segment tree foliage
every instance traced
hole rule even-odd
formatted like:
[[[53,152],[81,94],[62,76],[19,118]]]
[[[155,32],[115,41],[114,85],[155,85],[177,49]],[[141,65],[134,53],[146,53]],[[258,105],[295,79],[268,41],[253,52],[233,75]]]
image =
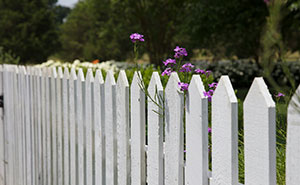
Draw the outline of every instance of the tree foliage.
[[[1,27],[0,32],[0,46],[3,46],[5,51],[10,51],[16,55],[20,57],[21,62],[41,62],[47,59],[48,56],[56,51],[56,49],[59,45],[57,27],[54,20],[54,15],[50,5],[54,4],[49,2],[51,1],[37,0],[28,1],[24,0],[0,0],[0,23]]]

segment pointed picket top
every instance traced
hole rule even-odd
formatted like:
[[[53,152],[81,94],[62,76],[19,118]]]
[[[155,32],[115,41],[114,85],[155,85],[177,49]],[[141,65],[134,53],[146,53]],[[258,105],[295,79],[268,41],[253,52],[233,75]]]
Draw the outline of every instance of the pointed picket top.
[[[129,87],[128,79],[127,78],[126,74],[124,70],[121,70],[119,73],[119,75],[117,81],[117,86],[120,86]]]
[[[77,77],[75,68],[71,68],[70,76],[70,80],[77,80]]]
[[[20,74],[21,74],[25,75],[27,72],[25,68],[25,66],[20,66]]]
[[[142,76],[140,72],[136,72],[135,70],[133,78],[131,85],[131,90],[134,89],[140,89],[143,82]]]
[[[189,92],[196,92],[200,94],[198,95],[202,98],[200,99],[207,98],[203,95],[205,94],[203,93],[205,90],[202,80],[200,76],[201,75],[193,75],[188,89]]]
[[[42,76],[42,69],[40,68],[36,68],[36,75],[40,77]],[[20,73],[22,69],[21,70],[21,66],[19,69]]]
[[[105,85],[115,85],[116,84],[114,76],[112,71],[110,70],[108,71],[107,72],[105,81]]]
[[[286,155],[286,183],[287,185],[291,185],[298,184],[300,181],[300,175],[299,177],[300,169],[300,158],[299,160],[300,152],[300,99],[300,85],[299,85],[288,106],[288,110],[287,121],[288,122],[287,129],[287,134]]]
[[[152,76],[149,83],[148,90],[149,92],[152,96],[155,95],[155,91],[162,91],[163,89],[162,83],[161,82],[160,77],[158,72],[153,72]]]
[[[180,82],[180,80],[177,73],[176,72],[172,72],[166,86],[165,92],[168,94],[168,93],[171,94],[175,92],[181,92],[179,87],[178,82]]]
[[[272,98],[267,86],[264,81],[262,77],[256,77],[253,82],[247,95],[245,99],[244,104],[246,104],[260,101],[254,101],[259,99],[258,98],[262,100],[260,103],[264,102],[267,107],[275,107],[275,103]]]
[[[236,96],[233,88],[229,78],[227,75],[223,75],[225,76],[221,76],[221,77],[218,84],[216,90],[215,88],[214,96],[226,96],[231,103],[237,103],[237,98]]]
[[[51,70],[51,77],[53,78],[57,78],[57,72],[56,67],[52,67]]]
[[[63,75],[62,67],[58,67],[57,72],[58,70],[57,74],[58,72],[57,77],[59,78],[63,78],[64,74]],[[55,68],[55,67],[54,66],[54,68]]]
[[[97,69],[96,71],[95,78],[95,82],[97,82],[101,84],[105,83],[104,82],[103,77],[101,70]]]
[[[244,102],[244,132],[245,166],[245,180],[246,184],[276,184],[276,115],[275,104],[273,100],[263,79],[264,78],[255,78],[248,93]],[[257,168],[258,165],[261,168]]]
[[[63,78],[68,79],[70,78],[69,68],[65,67],[64,69]]]
[[[185,178],[186,184],[190,184],[192,185],[197,184],[208,185],[208,130],[208,101],[204,94],[205,89],[202,82],[200,75],[193,75],[188,89],[186,103],[186,157]]]
[[[162,116],[163,112],[162,107],[164,103],[160,101],[160,97],[163,98],[163,89],[158,72],[153,72],[148,88],[149,96],[151,97],[147,97],[148,107],[148,125],[147,130],[148,142],[147,165],[147,180],[148,184],[157,185],[163,185],[163,170],[164,172],[163,165],[163,118]],[[160,107],[156,104],[158,103],[161,107]]]
[[[85,80],[84,75],[82,69],[83,68],[79,68],[78,71],[78,76],[77,76],[79,80],[80,81],[84,81]]]
[[[91,68],[88,68],[88,70],[86,76],[86,81],[89,82],[93,82],[94,80],[93,72]]]
[[[238,185],[238,108],[237,99],[232,86],[230,80],[228,76],[222,76],[220,79],[216,89],[212,98],[212,180],[212,184],[227,184]]]
[[[176,72],[172,72],[167,84],[165,91],[165,151],[165,185],[179,185],[183,184],[183,168],[184,164],[183,157],[183,95],[182,91],[180,91],[179,87],[178,82],[180,82],[179,78]]]

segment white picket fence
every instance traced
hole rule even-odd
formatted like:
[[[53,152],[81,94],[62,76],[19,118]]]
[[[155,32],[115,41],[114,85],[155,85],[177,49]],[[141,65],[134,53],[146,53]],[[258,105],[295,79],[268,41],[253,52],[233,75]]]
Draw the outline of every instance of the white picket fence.
[[[151,96],[158,101],[158,96],[164,96],[165,112],[145,96],[140,87],[140,81],[136,72],[130,87],[124,70],[120,72],[116,83],[112,72],[108,72],[104,82],[101,71],[96,71],[95,77],[90,69],[85,78],[81,69],[77,71],[58,68],[38,68],[8,65],[0,66],[0,92],[4,98],[4,108],[0,108],[0,185],[139,185],[143,184],[154,185],[238,185],[238,107],[237,100],[228,76],[222,76],[212,100],[212,174],[208,169],[208,100],[203,94],[204,89],[200,76],[194,75],[190,83],[185,108],[183,93],[179,91],[178,85],[179,79],[176,73],[172,73],[164,90],[157,72],[153,73],[148,90]],[[245,185],[276,185],[276,165],[275,104],[262,78],[255,78],[244,103],[244,139],[245,161]],[[299,87],[288,108],[288,125],[286,167],[286,185],[300,185],[300,89]],[[184,161],[184,110],[186,121],[185,126],[186,134],[186,157]],[[148,101],[146,110],[145,99]],[[160,114],[164,114],[164,120]]]

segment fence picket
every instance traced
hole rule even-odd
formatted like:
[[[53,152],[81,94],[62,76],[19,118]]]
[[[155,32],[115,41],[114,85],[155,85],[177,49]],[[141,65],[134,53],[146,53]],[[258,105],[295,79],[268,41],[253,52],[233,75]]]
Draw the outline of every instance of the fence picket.
[[[188,90],[187,98],[186,103],[187,103],[186,108],[186,156],[185,179],[185,184],[194,185],[200,184],[204,185],[208,185],[208,105],[207,98],[205,98],[203,94],[205,90],[200,75],[193,75]]]
[[[275,131],[276,127],[275,118],[275,104],[269,92],[267,87],[262,78],[255,78],[248,93],[244,102],[244,139],[245,161],[245,185],[255,185],[259,184],[268,185],[272,185],[276,184],[276,135]]]
[[[118,166],[118,185],[129,185],[130,183],[130,170],[129,172],[130,167],[129,158],[130,160],[129,149],[129,95],[129,86],[125,71],[121,70],[118,77],[116,89],[117,94],[116,94],[117,116],[117,144],[118,152],[117,156]]]
[[[51,70],[52,69],[48,68],[46,79],[45,88],[45,107],[46,125],[46,132],[47,150],[47,172],[46,170],[47,178],[47,185],[51,185],[52,183],[52,170],[53,166],[52,161],[52,145],[51,134],[51,130],[52,126],[50,117],[51,115],[50,98],[50,94],[51,74]]]
[[[7,173],[7,177],[6,181],[7,185],[14,185],[14,143],[15,145],[14,138],[14,116],[13,105],[14,107],[13,97],[14,93],[13,92],[13,75],[12,66],[8,65],[4,65],[4,77],[3,75],[4,81],[3,87],[4,93],[4,105],[5,109],[4,116],[5,138],[5,162],[6,166],[5,171]]]
[[[238,118],[238,114],[237,99],[228,76],[222,76],[214,93],[212,100],[212,183],[210,184],[216,185],[220,184],[237,185],[238,183]]]
[[[300,98],[299,100],[300,92],[300,86],[299,86],[292,98],[289,104],[288,109],[287,122],[288,120],[287,131],[286,156],[286,185],[295,185],[299,183],[300,181],[300,157],[299,159],[300,153]]]
[[[76,141],[78,145],[77,157],[78,163],[77,173],[78,179],[78,185],[85,185],[84,176],[84,128],[84,124],[83,111],[82,107],[84,106],[84,102],[83,93],[84,93],[83,89],[85,86],[84,75],[82,70],[81,67],[78,71],[78,75],[76,87],[77,96],[76,97],[76,106],[77,124],[76,122],[77,139]]]
[[[69,77],[69,72],[67,68],[66,67],[63,73],[61,70],[61,90],[62,96],[61,94],[62,100],[62,132],[63,150],[62,148],[63,154],[63,184],[65,185],[69,185],[70,181],[69,170],[70,172],[69,165],[69,106],[69,93],[68,95],[69,87],[68,83]]]
[[[76,112],[75,108],[76,98],[76,91],[75,89],[76,85],[75,85],[77,78],[75,68],[72,68],[71,71],[69,81],[69,126],[70,132],[69,130],[70,136],[70,141],[69,145],[70,149],[70,185],[75,185],[77,184],[76,175],[76,167],[77,169],[76,160]],[[67,70],[69,69],[64,69]]]
[[[141,87],[143,82],[140,72],[135,72],[133,78],[131,85],[130,99],[131,101],[131,173],[131,185],[137,185],[146,184],[145,173],[145,95]]]
[[[104,125],[104,83],[101,71],[97,69],[94,82],[93,93],[94,95],[92,103],[93,105],[93,116],[94,124],[93,122],[94,134],[94,162],[95,174],[95,185],[100,184],[105,184],[105,176],[104,171],[103,169],[105,165],[104,166],[103,160],[105,153],[104,146],[105,144],[103,139],[104,131],[103,127]]]
[[[176,72],[173,72],[170,76],[165,91],[165,185],[183,185],[183,167],[184,169],[183,162],[183,123],[183,94],[180,90],[178,84],[180,81],[178,76]]]
[[[86,75],[85,92],[85,114],[84,112],[85,118],[85,152],[85,162],[86,180],[86,184],[93,184],[93,175],[92,156],[92,92],[93,92],[92,88],[94,80],[93,73],[91,69],[89,68]]]
[[[106,176],[106,185],[113,185],[117,184],[117,170],[116,172],[117,167],[116,154],[117,156],[116,149],[116,116],[116,103],[115,99],[116,95],[116,85],[114,77],[112,71],[108,71],[106,75],[105,84],[104,83],[105,89],[105,139],[106,145],[105,143],[106,154],[105,152],[106,164],[105,170]]]
[[[149,83],[148,89],[149,95],[152,98],[147,97],[148,107],[148,139],[147,166],[147,183],[150,185],[163,185],[163,127],[163,89],[158,72],[154,72]]]
[[[5,151],[4,136],[5,132],[4,127],[4,120],[3,107],[0,107],[0,184],[6,184],[5,179],[5,160],[4,155]],[[0,96],[3,96],[3,67],[4,66],[0,65]]]

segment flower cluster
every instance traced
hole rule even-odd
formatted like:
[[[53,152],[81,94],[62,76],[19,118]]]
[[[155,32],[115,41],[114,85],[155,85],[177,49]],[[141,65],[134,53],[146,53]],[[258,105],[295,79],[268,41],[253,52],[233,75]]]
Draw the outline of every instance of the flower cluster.
[[[277,98],[284,97],[285,95],[283,93],[277,92],[279,93],[274,96]]]
[[[180,58],[182,56],[187,56],[188,55],[186,49],[184,48],[182,48],[178,46],[175,46],[177,47],[173,50],[175,51],[174,58]]]
[[[216,88],[218,84],[219,83],[214,82],[210,84],[208,84],[209,90],[204,92],[203,91],[204,96],[208,98],[208,101],[211,101],[212,96],[214,92],[214,91]]]
[[[136,41],[144,42],[144,38],[143,37],[145,36],[138,33],[134,33],[130,35],[130,38],[133,43],[138,42]]]

